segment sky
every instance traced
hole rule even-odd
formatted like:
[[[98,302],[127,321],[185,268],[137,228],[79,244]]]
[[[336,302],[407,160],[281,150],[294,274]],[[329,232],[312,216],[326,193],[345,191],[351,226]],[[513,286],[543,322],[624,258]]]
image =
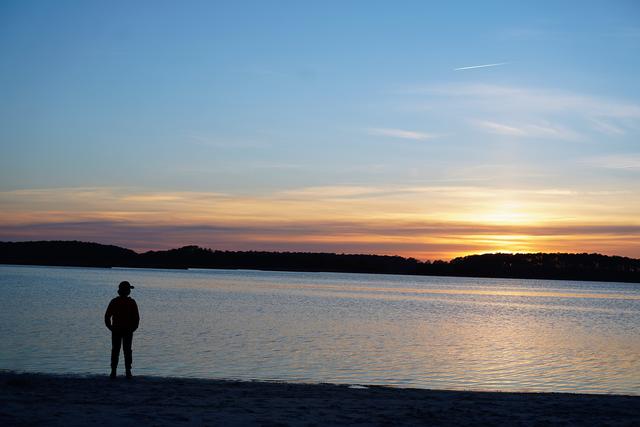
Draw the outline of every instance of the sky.
[[[114,244],[142,251],[194,244],[215,249],[394,254],[432,260],[485,252],[594,252],[640,258],[640,3],[636,1],[427,2],[423,1],[255,1],[149,1],[2,1],[0,5],[0,241],[71,239]]]

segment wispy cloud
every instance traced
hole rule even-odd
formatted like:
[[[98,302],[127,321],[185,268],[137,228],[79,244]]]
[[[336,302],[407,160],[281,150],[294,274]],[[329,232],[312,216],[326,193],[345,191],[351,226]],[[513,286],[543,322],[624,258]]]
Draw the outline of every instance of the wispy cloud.
[[[607,121],[601,120],[592,119],[591,121],[593,128],[602,133],[609,136],[618,136],[626,134],[625,130]]]
[[[483,84],[445,84],[441,85],[416,85],[406,87],[399,92],[407,94],[421,94],[446,98],[444,101],[466,104],[475,108],[482,108],[488,111],[543,113],[565,112],[590,118],[605,118],[636,119],[640,118],[640,105],[615,99],[605,98],[559,90],[541,88]]]
[[[476,126],[490,133],[501,135],[516,137],[537,138],[543,138],[569,140],[574,140],[578,139],[578,134],[572,130],[559,126],[546,123],[542,124],[506,124],[483,120],[474,121]]]
[[[431,139],[437,137],[437,135],[422,132],[399,129],[389,128],[368,128],[367,131],[371,135],[413,140],[424,140]]]
[[[638,133],[640,120],[640,104],[620,98],[605,97],[557,89],[475,83],[477,84],[444,84],[407,87],[396,94],[406,96],[405,111],[448,117],[459,129],[471,131],[480,130],[487,134],[497,135],[514,138],[535,138],[541,142],[568,141],[583,141],[589,143],[603,145],[608,139],[615,138],[620,142],[630,142],[631,136]]]
[[[609,155],[587,158],[583,159],[583,163],[593,166],[602,168],[634,171],[640,171],[640,154],[618,154],[614,155]]]
[[[516,127],[494,122],[490,121],[483,120],[479,120],[474,122],[478,127],[486,130],[491,133],[508,136],[515,136],[519,137],[521,136],[525,136],[525,132],[521,129]]]
[[[321,198],[355,198],[365,196],[369,196],[383,192],[384,188],[365,186],[354,186],[345,185],[341,186],[326,186],[308,187],[292,190],[286,190],[281,192],[282,195],[296,197],[308,197],[316,199]]]
[[[452,69],[455,71],[460,71],[465,70],[482,68],[493,67],[504,65],[508,64],[508,62],[502,62],[498,63],[494,63],[478,65],[468,66],[456,68]]]

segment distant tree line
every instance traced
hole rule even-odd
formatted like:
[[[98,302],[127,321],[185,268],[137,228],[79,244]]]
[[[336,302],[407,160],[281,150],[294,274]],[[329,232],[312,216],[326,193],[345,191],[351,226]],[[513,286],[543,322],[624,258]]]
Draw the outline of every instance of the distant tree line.
[[[506,254],[502,253],[464,256],[448,261],[422,261],[398,256],[296,252],[240,251],[220,251],[191,246],[162,251],[151,251],[140,253],[117,246],[75,241],[34,241],[30,242],[0,242],[0,264],[11,264],[92,267],[126,267],[182,269],[193,268],[339,272],[479,277],[581,280],[633,282],[640,283],[640,259],[596,254],[540,253]]]

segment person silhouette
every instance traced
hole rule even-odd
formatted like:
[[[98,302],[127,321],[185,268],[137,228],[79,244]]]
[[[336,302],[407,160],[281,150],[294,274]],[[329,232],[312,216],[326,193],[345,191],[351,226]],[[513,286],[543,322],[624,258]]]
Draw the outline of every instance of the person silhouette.
[[[132,377],[131,369],[132,365],[132,344],[133,332],[138,328],[140,319],[137,303],[134,299],[129,297],[130,291],[135,288],[127,281],[122,281],[118,287],[118,292],[119,296],[111,300],[104,315],[105,326],[112,332],[111,371],[110,378],[116,378],[116,374],[121,344],[123,349],[127,379]]]

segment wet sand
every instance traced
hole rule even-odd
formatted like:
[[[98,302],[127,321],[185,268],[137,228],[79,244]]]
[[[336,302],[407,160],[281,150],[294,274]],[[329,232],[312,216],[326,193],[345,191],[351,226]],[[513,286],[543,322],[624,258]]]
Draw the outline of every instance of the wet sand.
[[[444,426],[477,425],[541,426],[546,425],[640,425],[640,396],[596,395],[575,394],[442,391],[382,387],[352,388],[344,385],[222,381],[216,380],[149,377],[134,377],[131,381],[121,377],[111,381],[107,376],[70,376],[0,372],[0,426],[100,426],[107,425],[130,426],[152,425],[157,426],[191,425],[259,426],[384,425],[440,425]]]

